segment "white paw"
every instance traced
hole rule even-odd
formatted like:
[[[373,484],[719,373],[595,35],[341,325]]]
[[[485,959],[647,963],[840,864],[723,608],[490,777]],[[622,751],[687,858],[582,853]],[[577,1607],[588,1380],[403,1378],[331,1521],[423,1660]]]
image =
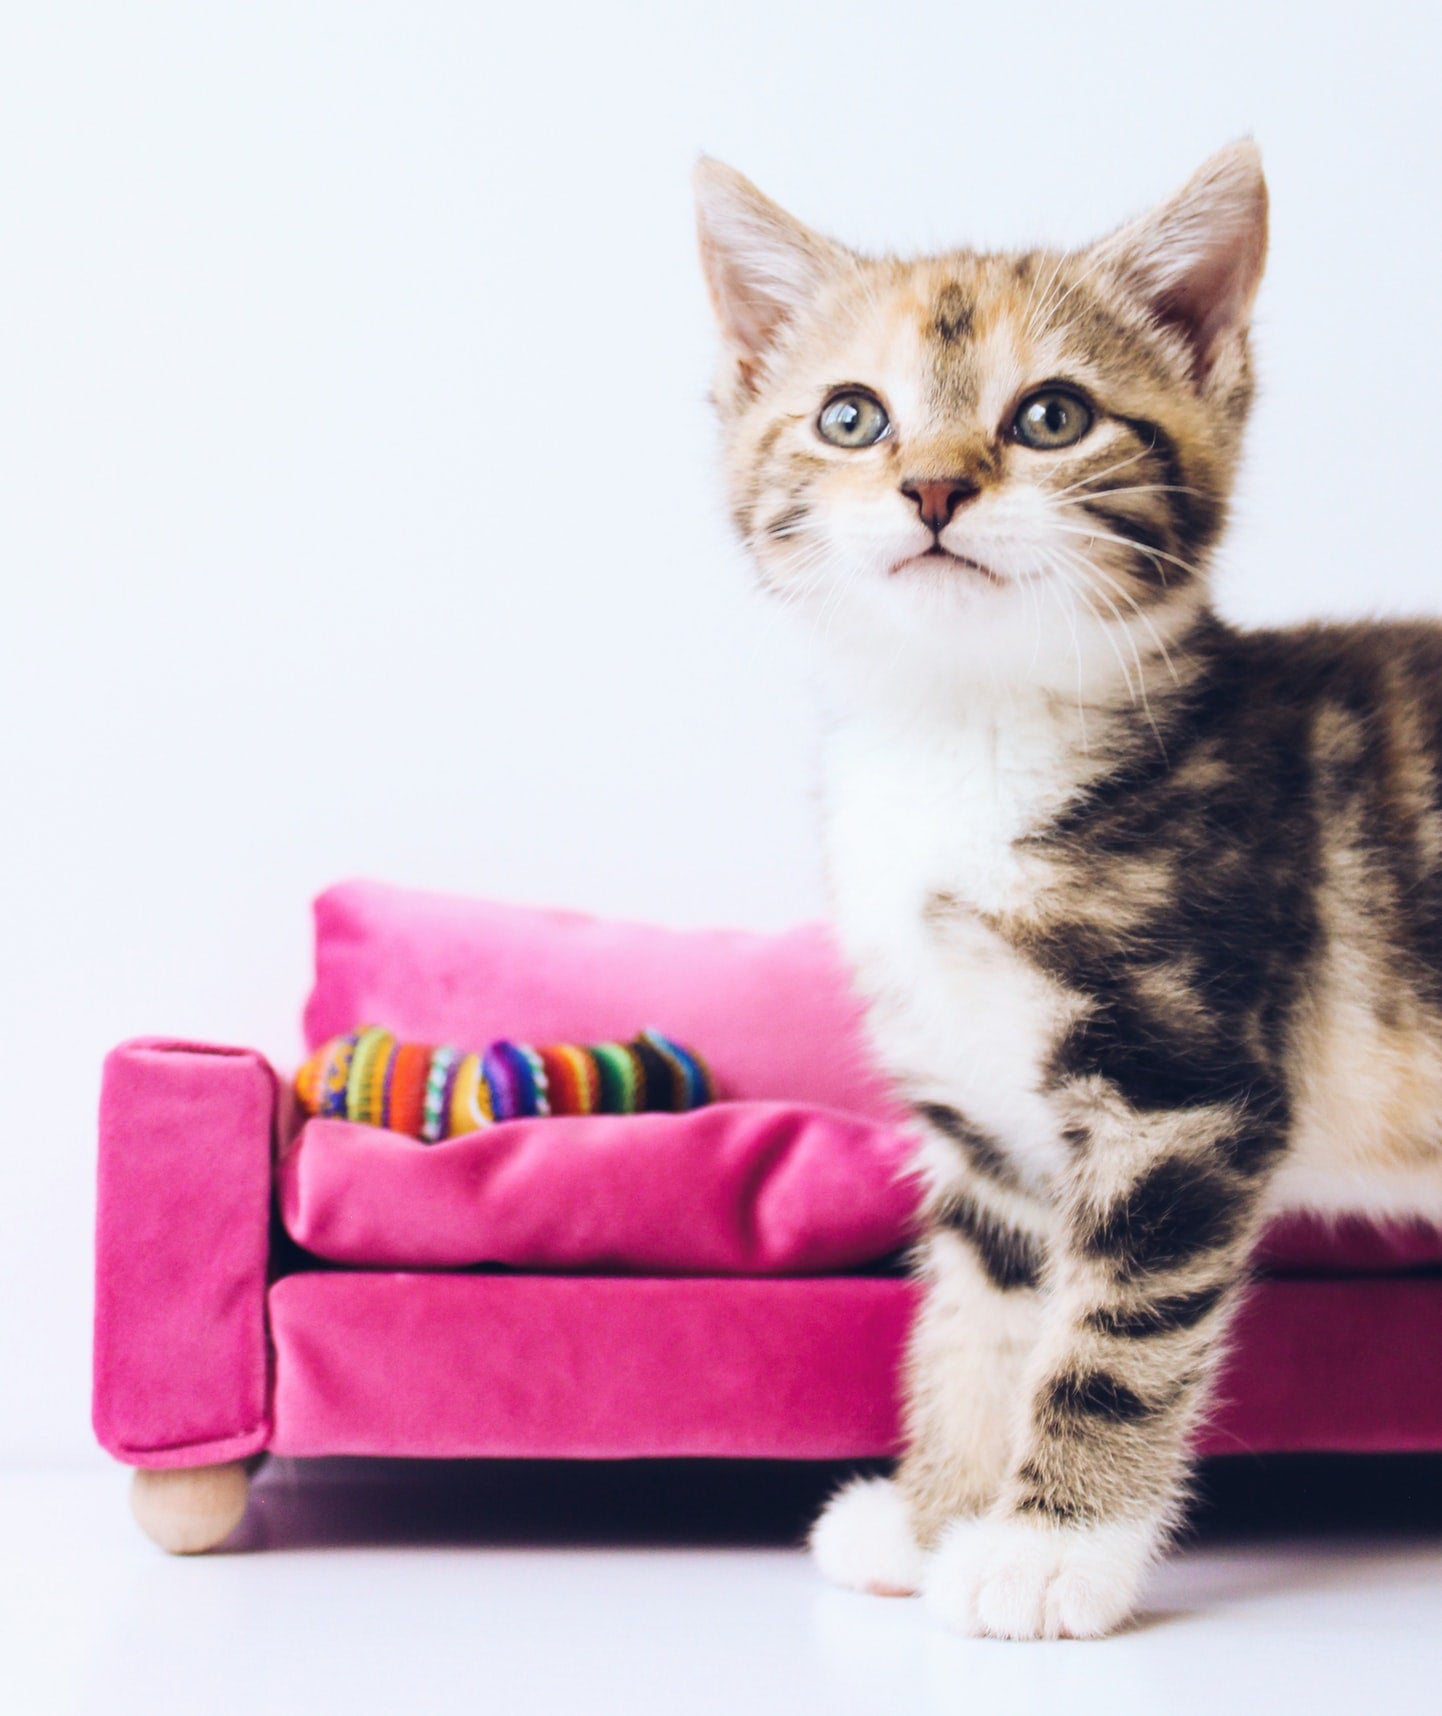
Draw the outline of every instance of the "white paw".
[[[924,1559],[912,1533],[908,1509],[894,1481],[885,1478],[853,1479],[829,1501],[810,1532],[809,1547],[823,1576],[843,1586],[877,1595],[913,1595],[920,1588]]]
[[[1020,1517],[959,1520],[948,1527],[927,1563],[923,1586],[928,1609],[944,1626],[969,1634],[1015,1639],[1100,1637],[1115,1630],[1131,1614],[1142,1578],[1155,1552],[1156,1535],[1147,1525],[1133,1522],[1086,1526],[1057,1526]]]

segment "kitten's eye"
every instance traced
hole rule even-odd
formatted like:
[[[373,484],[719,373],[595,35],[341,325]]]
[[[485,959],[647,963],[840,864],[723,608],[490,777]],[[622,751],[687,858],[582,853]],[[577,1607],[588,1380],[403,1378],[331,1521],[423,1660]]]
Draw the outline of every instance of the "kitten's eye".
[[[1067,447],[1080,440],[1093,424],[1093,411],[1080,396],[1068,390],[1048,387],[1030,395],[1022,402],[1013,420],[1012,433],[1015,439],[1034,449],[1051,450]]]
[[[816,427],[821,438],[835,445],[846,448],[862,448],[872,445],[886,433],[890,426],[886,411],[874,396],[859,390],[847,390],[833,396],[823,407],[818,417]]]

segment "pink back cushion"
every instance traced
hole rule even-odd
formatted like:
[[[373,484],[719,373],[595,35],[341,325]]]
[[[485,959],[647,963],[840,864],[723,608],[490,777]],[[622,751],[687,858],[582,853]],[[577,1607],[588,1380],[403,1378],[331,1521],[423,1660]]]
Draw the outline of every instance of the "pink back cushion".
[[[774,935],[734,930],[679,930],[592,918],[579,913],[463,899],[365,882],[347,882],[325,891],[316,902],[316,982],[305,1012],[306,1040],[311,1047],[363,1023],[383,1024],[403,1038],[479,1050],[498,1036],[534,1043],[623,1040],[652,1025],[705,1056],[724,1099],[809,1102],[879,1122],[898,1121],[902,1113],[870,1059],[862,1036],[861,1013],[839,954],[824,928],[812,924]]]

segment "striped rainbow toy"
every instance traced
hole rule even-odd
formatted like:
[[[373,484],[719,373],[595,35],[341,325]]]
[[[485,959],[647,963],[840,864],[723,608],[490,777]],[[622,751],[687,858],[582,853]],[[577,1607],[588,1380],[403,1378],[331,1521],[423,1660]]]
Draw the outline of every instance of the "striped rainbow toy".
[[[716,1100],[711,1071],[699,1055],[650,1028],[628,1043],[532,1046],[499,1039],[481,1053],[399,1041],[385,1028],[368,1026],[329,1040],[306,1061],[295,1078],[300,1106],[310,1115],[350,1120],[402,1132],[428,1144],[477,1130],[499,1121],[534,1116],[686,1111]]]

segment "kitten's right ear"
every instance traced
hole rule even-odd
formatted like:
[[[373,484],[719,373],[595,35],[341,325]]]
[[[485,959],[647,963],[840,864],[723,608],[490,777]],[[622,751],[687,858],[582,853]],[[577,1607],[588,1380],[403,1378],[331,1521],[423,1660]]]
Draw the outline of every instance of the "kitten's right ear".
[[[1204,383],[1222,347],[1245,331],[1263,269],[1267,246],[1268,198],[1257,145],[1247,138],[1216,153],[1162,206],[1135,220],[1093,248],[1091,255],[1106,262],[1145,299],[1158,321],[1176,329],[1191,344],[1195,377]]]
[[[828,276],[844,265],[848,253],[792,218],[736,170],[704,155],[694,170],[699,245],[704,274],[718,323],[748,385],[789,321],[812,299]]]

